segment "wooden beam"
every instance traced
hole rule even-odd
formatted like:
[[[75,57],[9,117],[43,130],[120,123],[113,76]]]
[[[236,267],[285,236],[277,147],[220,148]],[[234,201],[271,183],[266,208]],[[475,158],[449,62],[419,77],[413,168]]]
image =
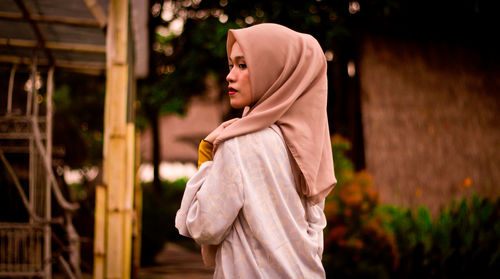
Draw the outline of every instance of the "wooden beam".
[[[7,132],[9,133],[0,133],[0,139],[9,139],[22,140],[20,139],[27,140],[31,138],[32,138],[32,134],[29,132],[15,132],[17,133],[11,132]],[[44,139],[47,137],[45,135],[41,135],[41,138]]]
[[[73,61],[57,60],[54,65],[58,68],[63,68],[71,71],[76,72],[93,75],[102,75],[106,67],[105,62],[95,62]],[[0,55],[0,63],[11,63],[18,64],[31,65],[31,58],[24,57],[20,57],[4,55]],[[50,66],[48,59],[41,59],[37,62],[39,66]]]
[[[106,15],[104,11],[97,1],[98,0],[83,0],[83,1],[95,19],[96,19],[100,26],[102,28],[106,27],[108,21]]]
[[[75,43],[53,42],[45,42],[43,46],[47,49],[56,50],[72,51],[79,52],[104,53],[105,53],[106,47],[102,45],[82,44]],[[30,40],[0,38],[0,46],[26,47],[27,48],[35,48],[40,46],[39,42]]]
[[[56,63],[56,67],[76,69],[86,70],[84,69],[91,70],[105,70],[105,63],[103,62],[84,62],[64,61],[57,61]]]
[[[35,21],[31,18],[31,14],[30,12],[22,0],[15,0],[15,2],[22,13],[24,18],[28,21],[32,28],[38,41],[38,46],[45,51],[46,55],[49,60],[50,64],[54,64],[54,60],[53,56],[51,52],[45,45],[45,38],[41,30]]]
[[[75,18],[67,17],[44,16],[42,15],[31,15],[31,19],[36,22],[41,23],[47,23],[56,24],[77,26],[88,27],[100,27],[100,23],[92,19]],[[3,19],[17,21],[21,21],[25,20],[21,13],[9,12],[0,11],[0,19]]]

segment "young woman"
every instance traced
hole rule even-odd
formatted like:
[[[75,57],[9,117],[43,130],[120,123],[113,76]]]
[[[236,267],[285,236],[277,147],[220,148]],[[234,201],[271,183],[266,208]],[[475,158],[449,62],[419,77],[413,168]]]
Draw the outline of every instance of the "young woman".
[[[205,262],[210,262],[211,250],[215,259],[215,278],[325,278],[325,273],[321,261],[323,246],[323,231],[326,221],[323,211],[324,199],[336,183],[334,172],[326,110],[327,94],[326,59],[319,44],[312,36],[294,31],[278,24],[259,24],[251,27],[228,31],[227,50],[230,71],[227,77],[231,107],[245,108],[242,117],[225,122],[211,133],[200,145],[200,168],[187,184],[181,206],[176,217],[176,226],[181,234],[192,238],[201,245]]]

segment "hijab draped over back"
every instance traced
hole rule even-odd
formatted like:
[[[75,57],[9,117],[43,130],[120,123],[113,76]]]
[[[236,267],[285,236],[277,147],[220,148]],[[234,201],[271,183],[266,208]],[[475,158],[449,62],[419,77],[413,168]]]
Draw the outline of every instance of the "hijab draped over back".
[[[300,172],[301,183],[300,188],[303,194],[314,203],[320,202],[329,193],[336,183],[334,171],[326,107],[327,103],[327,68],[325,56],[318,42],[310,35],[297,32],[277,24],[264,23],[241,29],[228,30],[227,51],[229,57],[234,43],[238,42],[242,49],[249,72],[253,106],[245,108],[242,118],[232,119],[222,124],[204,139],[214,144],[214,151],[221,142],[231,138],[261,130],[276,123],[282,132],[286,144]]]

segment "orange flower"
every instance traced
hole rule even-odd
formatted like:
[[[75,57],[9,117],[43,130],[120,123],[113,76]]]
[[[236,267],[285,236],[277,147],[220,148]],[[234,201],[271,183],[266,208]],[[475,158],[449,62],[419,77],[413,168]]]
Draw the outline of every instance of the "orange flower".
[[[347,245],[348,246],[354,248],[358,250],[361,250],[363,248],[364,244],[360,239],[352,238],[348,240]]]
[[[466,177],[462,183],[460,187],[460,188],[465,189],[470,188],[470,187],[472,183],[472,179],[470,177]]]
[[[327,220],[330,217],[332,217],[338,214],[338,202],[336,201],[328,201],[330,202],[326,202],[325,205],[324,211],[326,216],[327,216]]]
[[[336,144],[340,145],[344,145],[347,146],[348,149],[350,149],[351,144],[349,140],[348,139],[344,137],[339,134],[336,134],[331,137],[331,141],[332,145]]]
[[[415,191],[415,196],[418,197],[422,196],[422,189],[421,188],[417,188]]]
[[[344,215],[347,217],[351,217],[352,215],[352,210],[350,208],[346,208],[344,211]]]
[[[373,179],[372,175],[365,170],[364,170],[357,173],[357,177],[356,178],[358,182],[366,188],[371,187],[372,184],[373,186]]]
[[[355,207],[360,205],[363,200],[363,195],[361,186],[358,184],[348,184],[350,185],[345,185],[341,190],[339,194],[341,199],[345,202],[347,206],[351,207]]]
[[[337,242],[338,245],[342,247],[346,246],[346,241],[343,239],[338,239]]]
[[[378,203],[379,196],[377,191],[370,187],[366,189],[366,194],[371,202],[376,203]]]
[[[344,237],[347,233],[348,232],[348,228],[346,226],[342,225],[337,225],[339,226],[334,227],[329,233],[327,238],[329,243],[330,242],[336,240],[339,244],[344,242]]]
[[[370,208],[370,204],[366,201],[362,203],[361,206],[361,210],[364,212],[368,211]]]

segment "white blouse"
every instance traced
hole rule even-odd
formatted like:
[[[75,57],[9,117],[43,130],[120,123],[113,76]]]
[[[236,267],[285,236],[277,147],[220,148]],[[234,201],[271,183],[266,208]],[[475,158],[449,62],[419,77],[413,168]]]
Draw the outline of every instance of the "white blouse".
[[[204,162],[199,170],[187,183],[181,206],[177,213],[175,222],[180,234],[194,239],[197,243],[218,245],[214,278],[325,278],[325,273],[321,261],[323,246],[323,230],[326,225],[326,219],[323,212],[324,202],[313,206],[298,192],[290,161],[289,155],[279,128],[274,125],[260,131],[230,139],[220,144],[213,161]]]

